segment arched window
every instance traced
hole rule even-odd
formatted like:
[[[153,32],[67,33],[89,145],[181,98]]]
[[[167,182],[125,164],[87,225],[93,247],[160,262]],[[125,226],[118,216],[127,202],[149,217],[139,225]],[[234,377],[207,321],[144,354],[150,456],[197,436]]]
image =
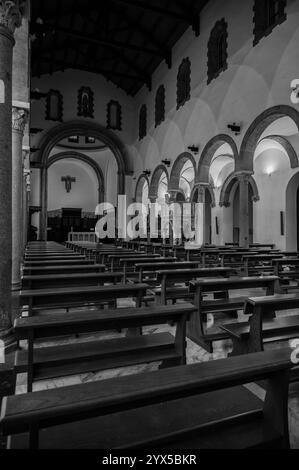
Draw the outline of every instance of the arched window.
[[[109,129],[122,131],[122,110],[121,105],[116,101],[112,100],[108,103],[107,108],[107,128]]]
[[[145,104],[141,106],[139,117],[139,139],[141,140],[146,136],[147,132],[147,109]]]
[[[59,91],[55,90],[50,90],[48,93],[46,101],[46,120],[57,121],[62,121],[63,117],[63,97],[61,93]]]
[[[270,34],[275,27],[281,23],[286,20],[286,10],[287,0],[255,0],[254,7],[254,46],[264,37]]]
[[[165,120],[165,89],[164,85],[161,85],[158,89],[156,94],[155,105],[155,125],[156,127],[160,124]]]
[[[211,33],[210,38],[208,45],[208,84],[214,79],[218,77],[221,72],[227,69],[227,58],[228,36],[228,28],[227,24],[223,18],[222,20],[217,22]]]
[[[81,87],[78,92],[78,116],[81,117],[81,116],[87,118],[94,118],[94,94],[92,90],[88,87]]]
[[[189,58],[184,58],[179,68],[177,78],[177,109],[184,105],[190,98],[191,94],[191,63]]]

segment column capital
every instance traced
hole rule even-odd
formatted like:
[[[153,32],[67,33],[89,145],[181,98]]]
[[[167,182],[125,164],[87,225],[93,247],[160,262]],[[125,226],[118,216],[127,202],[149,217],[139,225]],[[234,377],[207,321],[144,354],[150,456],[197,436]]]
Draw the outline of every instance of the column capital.
[[[22,15],[20,9],[20,0],[11,1],[5,0],[0,0],[0,26],[5,28],[14,36],[15,29],[21,26],[22,20]]]
[[[236,178],[237,177],[240,182],[249,183],[250,180],[253,174],[253,172],[249,171],[243,171],[235,173]]]
[[[19,132],[23,134],[28,120],[29,114],[28,110],[22,108],[14,107],[12,109],[12,127],[13,131]]]

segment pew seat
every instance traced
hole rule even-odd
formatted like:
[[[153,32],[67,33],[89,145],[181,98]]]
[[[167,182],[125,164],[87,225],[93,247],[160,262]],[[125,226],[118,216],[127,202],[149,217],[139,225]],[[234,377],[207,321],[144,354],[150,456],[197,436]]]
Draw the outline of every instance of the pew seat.
[[[186,322],[195,309],[193,304],[184,304],[175,306],[158,306],[146,308],[127,308],[123,309],[90,311],[45,316],[22,318],[16,319],[14,325],[15,333],[18,341],[28,339],[28,350],[24,349],[17,352],[15,365],[17,373],[28,372],[27,386],[31,390],[33,381],[102,370],[149,362],[164,361],[162,366],[184,364],[186,360]],[[58,346],[44,347],[35,347],[36,340],[57,337],[112,330],[119,330],[127,328],[131,331],[135,328],[146,326],[166,324],[171,322],[176,324],[175,338],[171,333],[155,333],[132,337],[82,342],[75,342]]]
[[[226,449],[289,448],[288,415],[285,411],[287,407],[289,370],[292,366],[290,358],[290,349],[259,353],[243,356],[146,373],[32,393],[4,398],[1,423],[5,435],[12,435],[10,448],[59,448],[96,449],[169,448]],[[242,385],[265,379],[266,398],[264,402]]]

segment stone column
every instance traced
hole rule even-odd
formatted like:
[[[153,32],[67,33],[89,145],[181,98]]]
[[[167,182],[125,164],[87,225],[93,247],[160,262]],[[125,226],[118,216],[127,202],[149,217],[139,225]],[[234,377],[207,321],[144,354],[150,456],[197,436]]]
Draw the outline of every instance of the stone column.
[[[30,184],[30,150],[23,150],[23,205],[22,203],[23,209],[23,228],[22,232],[23,236],[22,244],[23,248],[23,253],[25,249],[28,241],[28,235],[29,213],[29,206]]]
[[[21,286],[21,265],[23,248],[22,244],[23,238],[22,234],[23,230],[23,224],[22,220],[23,216],[22,210],[23,166],[23,161],[22,146],[25,127],[28,117],[28,111],[20,108],[13,107],[12,118],[12,291],[20,290]]]
[[[239,183],[239,195],[240,199],[239,204],[239,217],[240,235],[239,242],[240,246],[245,248],[249,248],[249,180],[252,173],[241,173],[237,175]]]
[[[12,189],[12,128],[11,124],[12,120],[12,66],[14,39],[14,30],[21,25],[21,15],[18,6],[18,2],[8,1],[0,1],[0,131],[0,218],[1,222],[0,227],[0,340],[4,342],[7,351],[14,341],[11,331],[11,260],[12,256],[11,252],[12,242],[12,203],[11,199]]]
[[[205,242],[205,189],[203,186],[199,186],[198,189],[198,200],[196,204],[195,217],[195,228],[196,232],[195,241],[196,245],[203,246]]]

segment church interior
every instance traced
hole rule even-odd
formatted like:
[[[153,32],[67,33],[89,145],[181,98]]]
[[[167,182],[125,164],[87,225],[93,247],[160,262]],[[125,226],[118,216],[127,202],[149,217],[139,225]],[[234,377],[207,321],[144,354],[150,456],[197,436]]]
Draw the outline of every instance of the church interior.
[[[0,0],[0,461],[5,450],[26,449],[148,449],[241,450],[299,449],[299,54],[299,2],[295,0],[241,0],[206,0]],[[170,212],[166,225],[158,213],[154,232],[151,227],[151,209],[160,204]],[[190,225],[183,221],[183,210],[190,212]],[[127,212],[119,202],[124,200],[133,210]],[[172,211],[173,206],[182,211],[177,218]],[[126,229],[135,222],[134,236]],[[177,221],[183,229],[176,232]]]

